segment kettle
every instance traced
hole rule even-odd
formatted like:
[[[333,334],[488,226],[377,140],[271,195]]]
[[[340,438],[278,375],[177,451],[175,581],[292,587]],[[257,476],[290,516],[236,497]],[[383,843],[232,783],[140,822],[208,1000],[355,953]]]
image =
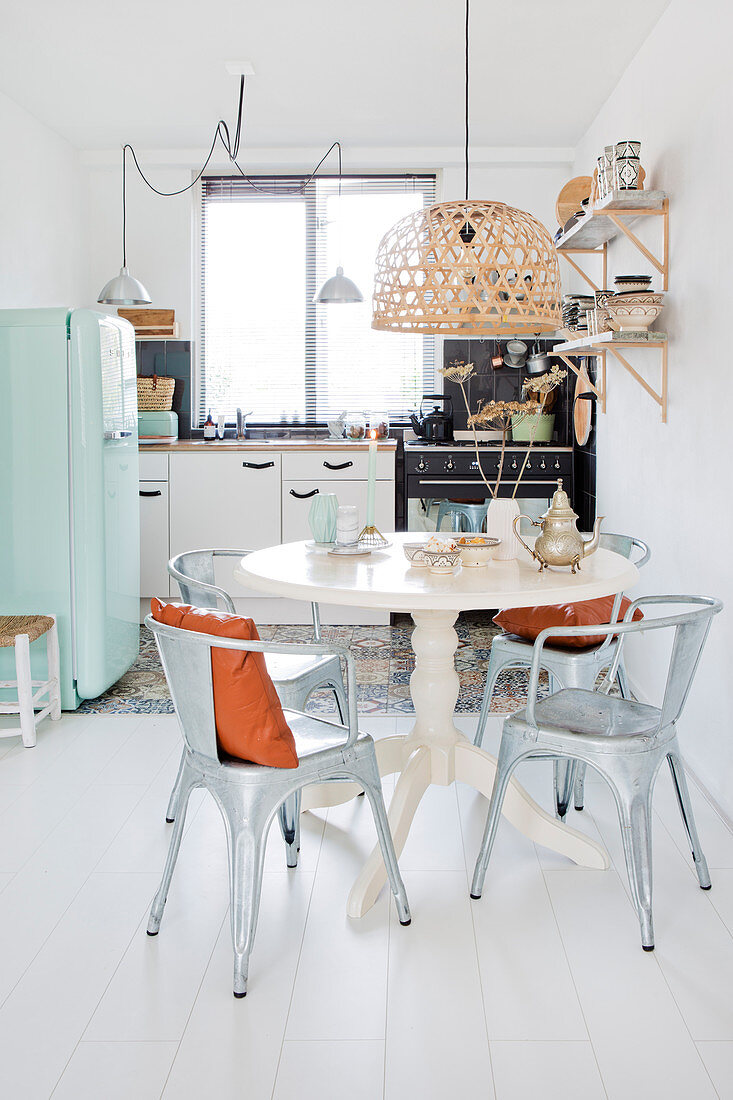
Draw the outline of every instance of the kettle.
[[[531,520],[533,526],[541,527],[542,532],[537,538],[533,549],[526,544],[517,531],[517,524],[521,518],[531,519],[527,516],[517,516],[514,521],[514,531],[522,545],[539,564],[540,573],[549,566],[563,566],[570,565],[573,574],[580,569],[580,560],[598,550],[601,524],[604,517],[598,517],[595,522],[592,537],[585,541],[576,528],[577,514],[572,510],[567,494],[562,487],[562,479],[558,479],[556,491],[553,496],[551,504],[539,521]]]
[[[431,395],[423,395],[419,411],[419,416],[415,413],[410,414],[410,422],[416,435],[427,442],[448,442],[453,440],[453,422],[452,399],[450,395],[435,394]],[[423,406],[426,401],[441,402],[450,407],[441,412],[438,403],[434,405],[432,411],[424,416],[422,412]]]

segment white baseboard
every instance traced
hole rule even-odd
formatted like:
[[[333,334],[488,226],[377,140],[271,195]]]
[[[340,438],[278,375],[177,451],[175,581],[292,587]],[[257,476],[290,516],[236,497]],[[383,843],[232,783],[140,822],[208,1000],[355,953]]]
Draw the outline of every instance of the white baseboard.
[[[253,618],[257,623],[271,625],[308,625],[312,622],[310,604],[298,601],[281,598],[259,597],[249,597],[242,599],[235,598],[234,602],[237,613]],[[322,623],[328,625],[389,625],[389,612],[325,604],[320,604],[321,618]],[[150,611],[150,598],[140,599],[140,623]],[[181,598],[166,595],[158,597],[164,602],[179,603]]]

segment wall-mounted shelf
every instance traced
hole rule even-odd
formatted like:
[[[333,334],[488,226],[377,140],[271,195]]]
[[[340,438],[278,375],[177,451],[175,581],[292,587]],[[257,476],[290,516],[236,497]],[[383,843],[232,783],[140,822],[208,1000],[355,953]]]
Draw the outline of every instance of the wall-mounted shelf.
[[[606,411],[607,374],[606,367],[606,356],[609,351],[614,357],[654,400],[660,406],[662,423],[666,423],[668,390],[667,379],[667,333],[647,329],[646,331],[605,332],[596,336],[587,336],[557,345],[552,351],[579,377],[580,373],[572,359],[593,356],[600,358],[600,385],[590,383],[591,388],[598,398],[602,413]],[[659,349],[661,358],[661,389],[657,392],[639,373],[622,353],[623,349]]]
[[[606,289],[607,277],[607,242],[624,235],[663,277],[663,290],[668,290],[668,269],[669,265],[668,198],[664,191],[623,190],[612,192],[594,204],[591,210],[556,241],[556,249],[594,290]],[[661,259],[642,243],[629,227],[639,218],[652,216],[662,218],[663,234],[663,249]],[[570,257],[574,254],[597,255],[602,259],[602,275],[601,286],[597,285],[583,269]]]

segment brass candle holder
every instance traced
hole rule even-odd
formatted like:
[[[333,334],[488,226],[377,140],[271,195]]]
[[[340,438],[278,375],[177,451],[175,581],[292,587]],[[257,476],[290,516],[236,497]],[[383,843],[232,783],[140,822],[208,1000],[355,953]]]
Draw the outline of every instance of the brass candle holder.
[[[366,525],[359,534],[358,543],[362,547],[370,549],[380,549],[389,546],[389,542],[374,525]]]

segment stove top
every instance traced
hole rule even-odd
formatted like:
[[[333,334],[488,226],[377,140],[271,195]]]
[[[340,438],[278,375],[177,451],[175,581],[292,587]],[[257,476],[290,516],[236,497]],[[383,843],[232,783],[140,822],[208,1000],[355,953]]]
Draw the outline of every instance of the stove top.
[[[416,450],[456,448],[474,448],[474,442],[470,440],[457,440],[438,442],[415,439],[403,441],[405,449]],[[573,448],[551,442],[542,442],[538,441],[533,444],[533,449],[569,450]],[[479,449],[487,448],[496,449],[501,449],[501,440],[479,440]],[[529,444],[513,443],[509,442],[506,449],[526,449]]]

